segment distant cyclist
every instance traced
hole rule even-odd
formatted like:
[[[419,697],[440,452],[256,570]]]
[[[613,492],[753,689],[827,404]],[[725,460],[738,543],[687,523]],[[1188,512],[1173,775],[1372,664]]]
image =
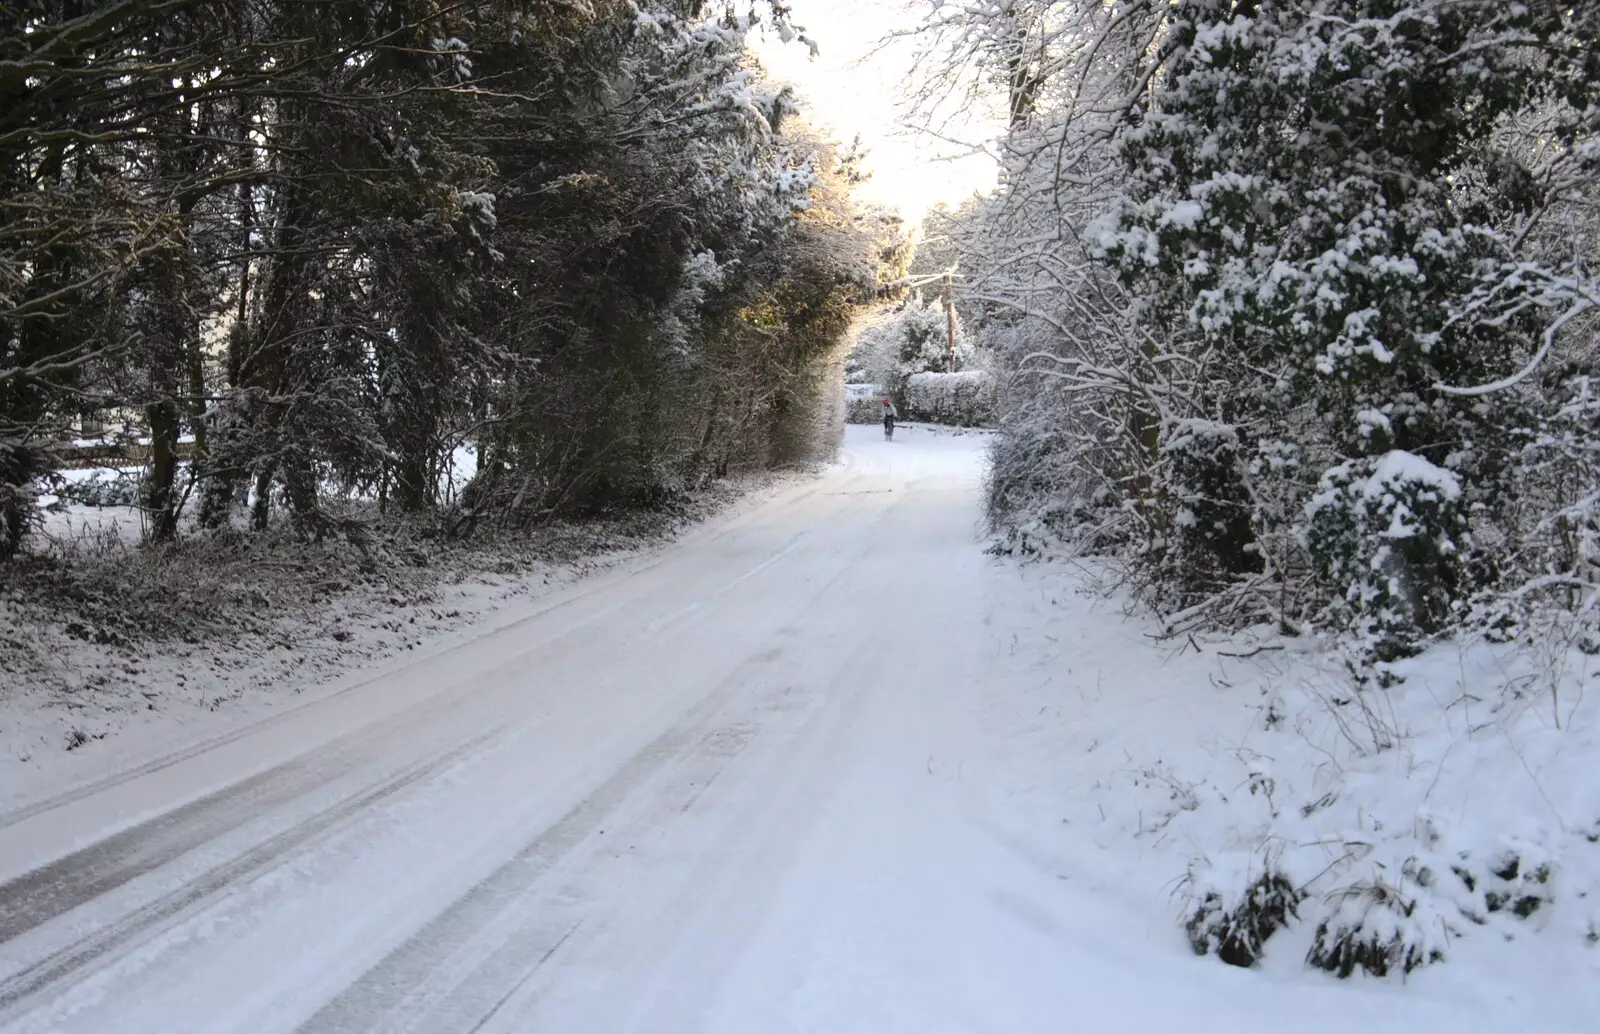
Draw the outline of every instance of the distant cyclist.
[[[886,439],[892,440],[895,422],[898,418],[898,412],[890,398],[886,397],[882,399],[882,418]]]

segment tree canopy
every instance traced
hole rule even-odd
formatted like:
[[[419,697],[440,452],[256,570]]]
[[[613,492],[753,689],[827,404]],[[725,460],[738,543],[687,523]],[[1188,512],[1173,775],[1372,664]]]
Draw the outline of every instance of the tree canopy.
[[[805,128],[787,91],[766,81],[745,47],[750,31],[798,35],[781,3],[743,10],[696,0],[419,3],[139,0],[102,4],[25,0],[0,14],[0,557],[18,548],[52,449],[93,413],[131,422],[149,442],[142,500],[151,539],[172,539],[184,511],[209,528],[231,527],[241,506],[263,528],[279,504],[304,535],[323,535],[344,519],[326,505],[328,486],[359,490],[404,513],[439,509],[441,476],[464,441],[477,446],[478,476],[452,507],[452,528],[659,502],[705,478],[814,451],[824,368],[836,361],[845,326],[901,255],[896,225],[852,200],[859,159]]]

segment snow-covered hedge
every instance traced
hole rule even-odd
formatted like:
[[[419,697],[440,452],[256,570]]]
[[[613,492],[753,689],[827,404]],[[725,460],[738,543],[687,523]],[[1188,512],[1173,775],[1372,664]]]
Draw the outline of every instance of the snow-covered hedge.
[[[1167,487],[1177,505],[1163,577],[1178,589],[1183,606],[1193,605],[1226,585],[1234,573],[1259,565],[1248,552],[1254,537],[1249,489],[1245,479],[1238,428],[1201,418],[1176,420],[1163,436],[1159,452],[1167,464]]]
[[[987,426],[994,422],[996,392],[994,379],[987,371],[972,370],[955,373],[916,373],[907,379],[904,394],[904,415],[908,418],[962,427]]]
[[[140,479],[138,470],[123,470],[111,468],[92,468],[87,470],[65,472],[51,492],[58,499],[67,503],[90,507],[129,507],[139,505]]]
[[[851,395],[846,399],[846,422],[854,424],[872,424],[880,421],[882,409],[881,397],[875,392],[870,395],[859,396]]]
[[[974,364],[973,346],[959,318],[955,322],[955,339],[952,346],[949,335],[950,325],[944,306],[938,299],[914,295],[896,309],[879,313],[875,320],[860,332],[850,363],[866,381],[877,385],[891,395],[898,397],[904,393],[908,378],[923,373],[945,373],[962,370]]]
[[[1155,626],[1085,591],[1111,566],[1088,560],[1077,570],[1050,564],[1025,566],[1014,575],[1018,591],[997,596],[995,618],[1020,637],[1015,670],[1055,673],[1009,698],[1018,756],[1038,763],[1024,785],[1056,784],[1036,802],[1041,831],[1059,825],[1057,849],[1065,853],[1092,836],[1093,854],[1107,852],[1100,875],[1134,897],[1171,894],[1177,925],[1191,949],[1233,965],[1396,979],[1441,962],[1466,971],[1447,980],[1494,977],[1513,987],[1535,969],[1586,971],[1600,947],[1600,710],[1594,662],[1579,628],[1544,625],[1535,642],[1437,641],[1391,663],[1392,679],[1354,686],[1349,669],[1363,647],[1337,638],[1285,634],[1269,624],[1231,635],[1200,632],[1161,644]],[[1527,1029],[1559,1029],[1531,1018]]]

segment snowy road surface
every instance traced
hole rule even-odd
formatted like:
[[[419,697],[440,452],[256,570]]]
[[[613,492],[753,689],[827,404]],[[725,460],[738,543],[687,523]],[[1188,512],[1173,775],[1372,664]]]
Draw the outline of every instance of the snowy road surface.
[[[1369,1029],[1463,1020],[1434,1001],[1425,1014],[1344,985],[1279,985],[1185,955],[1165,897],[1130,903],[1115,893],[1115,861],[1074,861],[1040,850],[993,809],[1008,753],[982,712],[1014,677],[992,607],[1006,573],[983,555],[977,532],[982,439],[909,429],[893,443],[854,428],[839,466],[733,521],[704,530],[650,562],[570,587],[529,618],[459,648],[291,710],[223,739],[0,817],[0,1029],[9,1032],[546,1032],[867,1032],[1312,1030],[1324,1016]]]

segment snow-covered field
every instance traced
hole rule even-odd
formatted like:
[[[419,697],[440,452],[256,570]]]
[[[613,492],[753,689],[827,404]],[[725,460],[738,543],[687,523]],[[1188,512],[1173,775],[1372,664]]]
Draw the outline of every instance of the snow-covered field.
[[[1406,683],[1346,705],[1336,661],[1307,644],[1274,639],[1160,643],[1066,567],[1018,568],[985,555],[978,517],[984,436],[914,428],[886,443],[875,428],[850,428],[842,463],[655,554],[490,610],[471,634],[423,638],[411,663],[268,699],[191,728],[155,720],[60,765],[8,767],[0,831],[0,1021],[5,1032],[281,1031],[854,1032],[1264,1031],[1590,1031],[1600,1013],[1600,949],[1587,944],[1600,861],[1594,713],[1580,659],[1442,649],[1417,660]],[[1418,923],[1448,957],[1407,978],[1337,980],[1302,963],[1317,923],[1363,878],[1409,891]],[[1308,889],[1301,920],[1270,940],[1260,969],[1238,969],[1192,953],[1181,921],[1195,893],[1235,894],[1261,856]],[[1415,856],[1426,847],[1432,891],[1417,895]],[[1506,908],[1480,907],[1489,891],[1515,891]],[[1475,891],[1454,889],[1452,863],[1475,877]]]

